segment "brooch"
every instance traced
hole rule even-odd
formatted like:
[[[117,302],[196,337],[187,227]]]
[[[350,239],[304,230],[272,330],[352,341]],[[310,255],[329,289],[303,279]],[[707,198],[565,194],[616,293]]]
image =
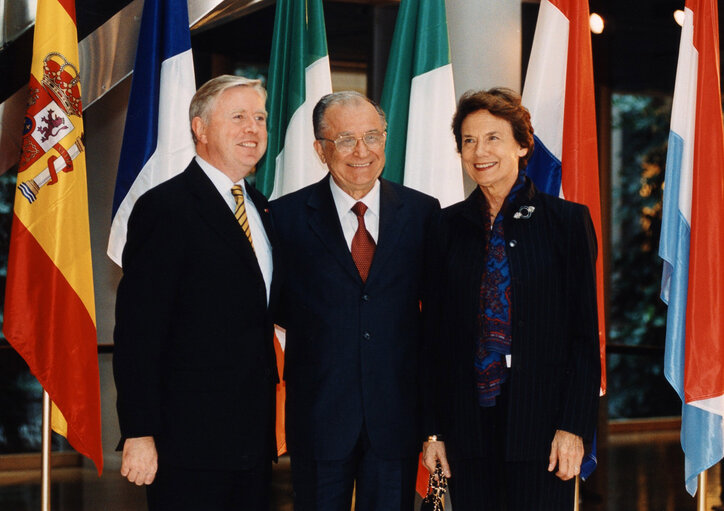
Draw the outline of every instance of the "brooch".
[[[521,206],[517,212],[513,216],[514,219],[529,219],[532,215],[535,210],[535,206]]]

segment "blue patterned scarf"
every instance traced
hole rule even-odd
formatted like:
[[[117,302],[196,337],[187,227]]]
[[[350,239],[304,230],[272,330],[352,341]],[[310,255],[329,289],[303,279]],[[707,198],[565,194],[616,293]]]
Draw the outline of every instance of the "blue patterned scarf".
[[[518,178],[493,223],[487,245],[485,257],[485,267],[481,282],[480,301],[477,317],[478,330],[479,334],[474,365],[475,365],[478,400],[480,406],[490,407],[496,405],[496,396],[500,395],[502,385],[508,378],[509,369],[506,365],[505,356],[511,354],[511,282],[510,271],[505,249],[505,240],[503,226],[503,214],[509,204],[525,183],[525,172],[520,170]],[[483,213],[489,223],[488,205],[484,202]]]

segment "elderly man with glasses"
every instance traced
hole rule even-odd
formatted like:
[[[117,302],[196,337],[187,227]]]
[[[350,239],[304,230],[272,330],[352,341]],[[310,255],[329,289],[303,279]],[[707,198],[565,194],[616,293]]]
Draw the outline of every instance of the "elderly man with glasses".
[[[422,297],[424,237],[431,218],[440,207],[436,199],[380,178],[385,162],[386,118],[379,106],[361,94],[347,91],[323,96],[313,111],[316,151],[330,173],[319,182],[270,203],[279,238],[285,276],[278,323],[286,329],[285,377],[287,389],[287,442],[291,458],[296,511],[350,510],[354,489],[356,510],[412,510],[419,447],[418,356],[421,335],[420,308]]]

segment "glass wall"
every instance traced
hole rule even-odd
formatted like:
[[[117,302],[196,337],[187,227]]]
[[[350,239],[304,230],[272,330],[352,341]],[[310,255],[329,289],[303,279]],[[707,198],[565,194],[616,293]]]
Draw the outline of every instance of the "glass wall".
[[[680,401],[663,375],[663,352],[665,340],[666,307],[659,297],[662,265],[658,252],[661,222],[665,162],[670,119],[671,97],[662,96],[615,94],[612,99],[613,127],[612,147],[611,266],[609,297],[610,308],[609,321],[608,393],[609,415],[611,419],[675,416],[680,414]]]

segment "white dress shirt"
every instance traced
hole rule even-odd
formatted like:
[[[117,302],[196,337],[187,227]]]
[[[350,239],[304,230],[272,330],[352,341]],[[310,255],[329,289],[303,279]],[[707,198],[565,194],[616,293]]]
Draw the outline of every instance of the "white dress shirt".
[[[243,190],[245,207],[252,237],[254,244],[254,251],[265,283],[266,291],[267,305],[269,304],[270,290],[273,269],[272,248],[258,211],[246,189],[246,184],[243,179],[235,183],[225,174],[204,160],[196,154],[196,161],[212,182],[234,215],[236,208],[236,201],[231,190],[233,186],[237,184],[241,185]]]
[[[374,186],[365,196],[358,200],[356,200],[341,189],[331,176],[329,180],[332,194],[347,245],[351,252],[352,240],[358,228],[358,224],[357,215],[350,209],[358,202],[363,202],[368,208],[364,215],[365,227],[377,244],[379,233],[380,205],[380,181],[376,180]]]

